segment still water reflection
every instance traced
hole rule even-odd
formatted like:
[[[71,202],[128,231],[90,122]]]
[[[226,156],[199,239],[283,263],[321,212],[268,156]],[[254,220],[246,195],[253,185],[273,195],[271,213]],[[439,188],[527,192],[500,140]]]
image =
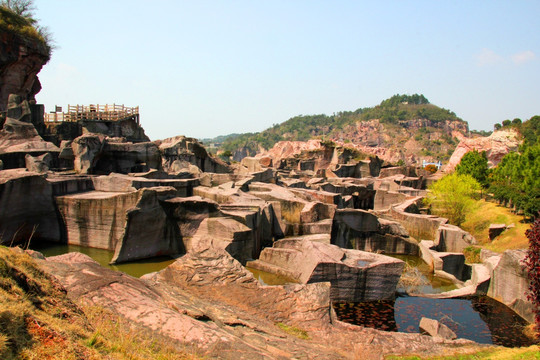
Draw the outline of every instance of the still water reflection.
[[[127,263],[115,265],[108,265],[113,256],[113,252],[107,250],[71,245],[55,243],[40,243],[32,246],[33,250],[39,251],[46,257],[59,255],[71,252],[79,252],[88,255],[103,266],[115,270],[123,272],[135,277],[139,277],[145,274],[161,270],[175,261],[174,259],[165,256],[135,261]]]

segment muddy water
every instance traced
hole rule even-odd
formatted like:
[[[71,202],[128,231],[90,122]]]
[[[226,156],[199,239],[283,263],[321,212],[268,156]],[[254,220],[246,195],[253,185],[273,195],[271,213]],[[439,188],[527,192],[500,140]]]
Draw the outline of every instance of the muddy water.
[[[291,279],[274,274],[263,271],[248,267],[245,268],[250,271],[259,282],[264,285],[283,285],[293,283]]]
[[[80,252],[88,255],[103,266],[117,271],[121,271],[135,277],[139,277],[145,274],[161,270],[175,261],[175,260],[169,257],[158,257],[121,264],[115,265],[108,265],[113,256],[113,252],[106,250],[72,245],[53,243],[45,243],[32,246],[33,250],[40,251],[45,257],[59,255],[71,252]]]

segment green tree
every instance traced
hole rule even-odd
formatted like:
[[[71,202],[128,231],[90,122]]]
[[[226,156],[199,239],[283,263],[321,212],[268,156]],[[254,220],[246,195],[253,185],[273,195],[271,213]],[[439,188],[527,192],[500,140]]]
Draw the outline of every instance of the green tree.
[[[515,152],[507,154],[493,171],[488,179],[490,187],[490,191],[499,202],[512,206],[517,210],[522,210],[526,216],[537,217],[540,210],[540,143],[537,143],[533,146],[525,146],[521,154]]]
[[[431,185],[428,193],[424,201],[426,205],[431,208],[432,213],[447,218],[453,224],[459,226],[465,221],[467,213],[471,211],[475,204],[475,199],[481,188],[480,184],[471,176],[466,174],[464,175],[455,172],[447,175]]]
[[[500,130],[502,127],[503,126],[499,123],[496,123],[494,126],[494,130]]]
[[[467,152],[462,158],[456,169],[457,173],[462,175],[465,174],[469,174],[483,186],[481,187],[487,188],[488,184],[487,179],[489,170],[488,169],[488,161],[487,156],[485,151],[479,153],[475,148],[475,150]]]
[[[511,120],[507,119],[508,120],[504,120],[502,123],[502,126],[505,127],[511,126],[512,123]]]

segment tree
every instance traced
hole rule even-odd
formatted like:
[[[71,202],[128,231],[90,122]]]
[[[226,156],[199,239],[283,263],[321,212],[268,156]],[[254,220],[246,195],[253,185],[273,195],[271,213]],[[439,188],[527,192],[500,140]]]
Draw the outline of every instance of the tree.
[[[22,16],[31,21],[31,23],[35,23],[37,21],[33,17],[33,13],[35,9],[33,0],[1,0],[0,5],[9,9],[14,12],[18,15]]]
[[[494,126],[494,130],[500,130],[502,127],[503,126],[499,123],[496,123]]]
[[[481,188],[480,184],[469,174],[462,175],[456,172],[447,175],[431,185],[428,193],[424,201],[426,205],[430,207],[432,212],[437,215],[448,218],[452,224],[459,226],[465,221],[467,213],[471,211],[475,204],[475,199]]]
[[[512,120],[512,124],[515,125],[520,126],[518,125],[522,124],[522,120],[518,118],[515,118]]]
[[[533,304],[533,309],[535,313],[537,335],[540,336],[540,216],[525,233],[529,241],[529,246],[524,263],[528,274],[529,282],[527,297]]]
[[[504,120],[502,123],[502,126],[505,127],[511,126],[512,123],[511,120],[507,119],[508,120]]]
[[[481,187],[487,188],[488,186],[487,178],[488,174],[488,162],[486,152],[479,153],[475,148],[475,150],[467,152],[462,158],[460,162],[456,168],[457,174],[469,174],[483,186]]]
[[[540,142],[532,146],[525,145],[521,154],[514,152],[507,154],[493,171],[488,178],[490,189],[496,199],[506,205],[509,203],[517,210],[522,210],[526,216],[537,217],[540,210]]]

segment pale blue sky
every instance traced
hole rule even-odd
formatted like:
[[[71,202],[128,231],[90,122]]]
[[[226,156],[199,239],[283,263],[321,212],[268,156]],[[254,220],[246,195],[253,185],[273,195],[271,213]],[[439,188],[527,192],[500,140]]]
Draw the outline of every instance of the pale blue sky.
[[[154,140],[181,134],[199,138],[242,132],[260,131],[300,114],[331,113],[375,105],[397,93],[423,93],[433,104],[450,109],[469,123],[471,129],[492,129],[494,123],[519,117],[525,120],[540,112],[540,1],[241,1],[35,0],[39,22],[49,27],[58,45],[50,61],[39,74],[43,88],[36,98],[49,111],[56,105],[101,103],[116,103],[141,107],[141,120],[147,134]]]

